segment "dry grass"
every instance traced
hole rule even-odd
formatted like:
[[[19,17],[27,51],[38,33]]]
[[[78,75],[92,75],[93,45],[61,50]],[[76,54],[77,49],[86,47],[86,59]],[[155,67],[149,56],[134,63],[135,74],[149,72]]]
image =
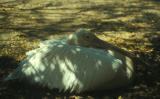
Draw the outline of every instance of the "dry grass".
[[[66,36],[71,33],[78,29],[83,29],[90,30],[96,33],[99,38],[118,46],[127,51],[134,53],[136,56],[141,58],[152,65],[148,67],[140,66],[136,69],[137,73],[137,77],[135,80],[134,84],[131,88],[131,90],[120,90],[115,94],[111,93],[109,97],[114,98],[122,99],[137,98],[143,97],[144,98],[150,97],[151,98],[156,98],[160,97],[158,93],[160,90],[160,84],[159,74],[160,70],[158,66],[160,63],[160,51],[159,53],[160,44],[158,43],[160,40],[160,11],[159,2],[152,1],[148,0],[146,1],[142,1],[136,0],[132,1],[124,0],[126,1],[108,0],[97,0],[93,1],[89,0],[81,0],[81,2],[78,0],[56,0],[51,2],[50,0],[41,1],[35,0],[29,0],[25,3],[19,2],[9,3],[0,4],[0,27],[2,27],[0,30],[0,67],[1,80],[3,78],[10,72],[17,67],[17,63],[22,60],[25,56],[25,52],[33,49],[38,47],[39,42],[48,39],[57,38]],[[46,97],[54,97],[54,96],[58,99],[65,97],[69,97],[72,99],[80,99],[77,97],[70,97],[70,95],[62,94],[61,93],[53,94],[53,91],[47,91],[43,93],[44,99],[50,99]],[[98,97],[102,98],[107,99],[108,97],[108,92],[105,92],[99,96],[92,93],[90,94],[81,94],[80,97],[91,99],[99,99]],[[4,96],[10,93],[13,97],[14,91],[7,90],[5,95],[0,88],[0,95]],[[24,92],[19,92],[20,94],[14,97],[25,97]],[[23,89],[16,89],[20,91],[23,91]],[[45,94],[49,92],[49,95]]]

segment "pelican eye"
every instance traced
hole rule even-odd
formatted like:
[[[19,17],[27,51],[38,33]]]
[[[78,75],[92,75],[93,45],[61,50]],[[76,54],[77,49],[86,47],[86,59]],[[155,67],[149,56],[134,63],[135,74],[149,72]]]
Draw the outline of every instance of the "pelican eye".
[[[91,37],[88,35],[86,35],[87,40],[89,38]]]

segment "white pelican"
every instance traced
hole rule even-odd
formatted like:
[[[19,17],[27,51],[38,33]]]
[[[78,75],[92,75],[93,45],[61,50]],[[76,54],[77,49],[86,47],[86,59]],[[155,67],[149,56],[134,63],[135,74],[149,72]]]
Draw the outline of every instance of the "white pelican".
[[[20,66],[11,73],[5,80],[6,81],[14,79],[26,80],[32,83],[38,84],[41,86],[46,86],[50,89],[57,88],[64,91],[68,90],[71,92],[73,91],[80,92],[98,90],[112,89],[122,87],[128,85],[132,81],[134,72],[134,65],[132,59],[132,55],[114,46],[99,39],[92,33],[88,31],[82,30],[78,30],[67,38],[63,39],[48,40],[40,43],[40,47],[27,53],[28,56],[20,62]],[[100,50],[104,48],[106,50]]]

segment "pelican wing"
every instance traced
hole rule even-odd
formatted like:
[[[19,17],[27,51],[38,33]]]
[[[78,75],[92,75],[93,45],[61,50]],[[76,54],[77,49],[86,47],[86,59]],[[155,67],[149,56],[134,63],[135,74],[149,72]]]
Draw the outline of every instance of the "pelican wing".
[[[26,56],[27,55],[29,56],[34,54],[37,53],[40,49],[40,48],[46,46],[51,46],[55,44],[60,43],[65,44],[67,40],[66,38],[60,38],[56,39],[47,40],[40,42],[39,47],[41,47],[30,51],[26,52]]]
[[[20,64],[20,67],[12,73],[12,77],[16,76],[17,78],[22,79],[27,79],[33,83],[37,83],[43,86],[46,86],[51,89],[53,88],[57,88],[61,90],[79,91],[80,92],[88,90],[94,90],[105,86],[99,86],[105,83],[107,83],[113,80],[117,74],[118,71],[122,69],[122,64],[121,60],[114,58],[113,56],[102,50],[95,49],[76,46],[69,45],[61,43],[55,43],[51,45],[53,46],[44,46],[40,48],[36,49],[36,53],[32,54],[29,54],[27,58],[23,60]],[[113,86],[115,86],[111,84],[107,86]],[[103,89],[107,89],[107,87],[106,88]]]
[[[52,44],[57,43],[61,43],[65,44],[67,40],[66,38],[57,38],[59,39],[54,39],[42,41],[39,45],[39,47],[52,45]]]

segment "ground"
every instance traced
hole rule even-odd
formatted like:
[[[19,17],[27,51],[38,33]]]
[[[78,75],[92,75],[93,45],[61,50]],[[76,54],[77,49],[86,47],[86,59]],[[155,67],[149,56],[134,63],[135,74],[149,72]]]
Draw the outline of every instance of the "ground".
[[[7,98],[18,99],[34,99],[38,98],[47,99],[54,99],[52,98],[61,99],[65,98],[76,99],[133,99],[142,99],[146,98],[153,99],[160,99],[160,72],[160,42],[160,0],[52,0],[54,1],[48,0],[1,0],[0,3],[0,81],[4,78],[17,67],[19,62],[25,57],[25,52],[26,52],[35,48],[38,47],[39,42],[48,39],[63,37],[68,35],[76,30],[80,29],[84,29],[89,30],[95,33],[99,38],[104,40],[132,53],[149,64],[148,66],[138,65],[136,67],[136,74],[135,79],[132,85],[128,88],[119,89],[111,91],[95,92],[76,94],[62,93],[55,90],[49,90],[45,88],[34,87],[29,85],[23,86],[25,85],[18,82],[9,86],[1,85],[0,90],[0,96],[3,99]]]

